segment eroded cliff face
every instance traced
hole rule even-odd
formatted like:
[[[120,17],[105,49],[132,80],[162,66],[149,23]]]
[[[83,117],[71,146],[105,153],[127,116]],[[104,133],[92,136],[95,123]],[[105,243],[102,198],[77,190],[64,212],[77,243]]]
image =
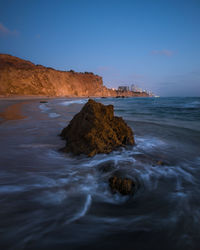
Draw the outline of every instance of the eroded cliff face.
[[[116,96],[116,91],[111,90],[106,88],[103,84],[102,77],[95,75],[92,73],[81,73],[60,71],[40,65],[36,65],[28,61],[19,58],[4,54],[0,54],[0,95],[6,96],[15,95],[37,95],[60,96],[86,97],[91,96]]]
[[[123,96],[121,97],[136,96],[145,97],[149,95],[145,93],[135,93],[130,91],[124,92],[120,92],[115,90],[109,89],[103,86],[103,81],[101,77],[92,73],[84,72],[86,73],[79,73],[72,71],[61,71],[51,68],[40,65],[36,65],[28,61],[10,55],[4,54],[0,54],[0,96],[30,95],[58,96],[81,97],[108,97]]]

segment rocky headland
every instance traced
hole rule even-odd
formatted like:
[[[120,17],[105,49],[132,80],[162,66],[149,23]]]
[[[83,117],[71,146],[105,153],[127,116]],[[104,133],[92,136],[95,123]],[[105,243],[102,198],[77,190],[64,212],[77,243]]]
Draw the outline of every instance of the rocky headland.
[[[105,97],[128,96],[149,96],[145,93],[138,94],[128,91],[125,93],[119,93],[118,91],[106,88],[103,84],[103,78],[90,72],[80,73],[74,72],[73,70],[67,71],[61,71],[51,68],[40,65],[36,65],[29,61],[21,59],[20,58],[5,54],[0,54],[0,96],[27,96],[25,95],[37,96],[41,95],[44,96],[57,97],[55,96],[76,97],[86,97],[90,96],[95,97]]]

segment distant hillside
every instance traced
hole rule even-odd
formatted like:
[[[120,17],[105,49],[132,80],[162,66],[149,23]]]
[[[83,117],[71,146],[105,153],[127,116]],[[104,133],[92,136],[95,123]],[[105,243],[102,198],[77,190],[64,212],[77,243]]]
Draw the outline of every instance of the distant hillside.
[[[41,66],[43,65],[36,65],[29,61],[24,60],[13,56],[4,54],[0,54],[0,96],[25,95],[37,95],[60,96],[82,97],[95,96],[106,96],[104,97],[112,96],[116,96],[120,94],[116,91],[106,88],[103,84],[102,77],[87,72],[83,73],[77,73],[73,71],[59,71],[52,68]],[[128,93],[124,94],[130,96],[134,94]]]

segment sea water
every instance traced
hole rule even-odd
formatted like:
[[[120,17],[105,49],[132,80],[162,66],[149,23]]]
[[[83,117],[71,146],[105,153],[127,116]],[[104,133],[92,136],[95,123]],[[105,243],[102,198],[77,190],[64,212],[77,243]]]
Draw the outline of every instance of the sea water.
[[[100,154],[90,158],[83,156],[75,157],[69,154],[63,154],[58,150],[66,144],[58,135],[88,99],[51,99],[42,104],[37,101],[29,101],[24,108],[25,120],[5,121],[0,124],[0,249],[146,249],[157,249],[196,250],[200,249],[200,98],[99,98],[95,100],[105,104],[114,104],[115,115],[123,117],[134,132],[136,145],[114,151],[109,154]],[[131,178],[138,183],[138,190],[134,195],[126,196],[111,193],[108,182],[109,178],[116,173]],[[5,106],[5,101],[0,101],[0,106]]]

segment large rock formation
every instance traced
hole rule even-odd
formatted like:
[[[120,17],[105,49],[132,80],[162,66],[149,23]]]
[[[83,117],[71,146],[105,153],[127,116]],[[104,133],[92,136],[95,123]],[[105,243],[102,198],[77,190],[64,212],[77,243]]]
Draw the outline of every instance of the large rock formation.
[[[103,84],[102,77],[87,72],[83,73],[77,73],[73,71],[59,71],[52,68],[45,67],[41,65],[36,65],[28,61],[19,58],[4,54],[0,54],[0,95],[4,96],[17,95],[37,95],[60,96],[82,97],[95,96],[116,96],[116,91],[111,90],[106,88]]]
[[[80,112],[76,114],[67,127],[63,129],[61,133],[61,137],[67,141],[66,146],[63,151],[67,152],[71,152],[76,155],[83,154],[90,156],[92,156],[98,153],[108,153],[112,151],[118,147],[128,145],[133,145],[134,143],[133,133],[130,127],[127,126],[127,125],[121,117],[115,117],[113,110],[113,105],[106,106],[102,104],[90,99],[84,106]]]

